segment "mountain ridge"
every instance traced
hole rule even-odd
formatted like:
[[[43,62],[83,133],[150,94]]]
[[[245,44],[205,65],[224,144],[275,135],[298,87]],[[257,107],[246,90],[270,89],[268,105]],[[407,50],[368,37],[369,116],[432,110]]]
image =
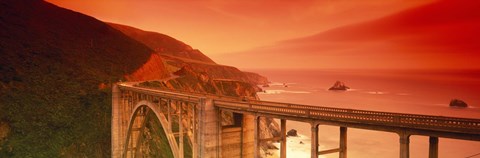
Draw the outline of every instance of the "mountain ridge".
[[[109,25],[122,32],[128,36],[138,41],[143,43],[152,49],[156,52],[162,55],[170,55],[189,59],[196,60],[208,63],[216,63],[207,56],[202,53],[197,49],[193,49],[192,47],[188,45],[183,42],[164,34],[159,33],[150,31],[146,31],[130,26],[119,24],[107,22]]]
[[[161,34],[156,32],[146,31],[130,26],[112,23],[107,23],[110,25],[121,30],[122,32],[148,46],[152,49],[156,50],[155,53],[161,56],[169,72],[173,73],[181,69],[185,66],[191,67],[193,71],[199,74],[204,73],[208,74],[212,79],[227,79],[250,83],[254,85],[265,84],[269,82],[267,78],[252,72],[244,72],[232,66],[218,64],[205,55],[201,52],[182,42],[181,41],[166,35]],[[162,42],[154,42],[159,40]],[[153,80],[151,78],[146,80]]]

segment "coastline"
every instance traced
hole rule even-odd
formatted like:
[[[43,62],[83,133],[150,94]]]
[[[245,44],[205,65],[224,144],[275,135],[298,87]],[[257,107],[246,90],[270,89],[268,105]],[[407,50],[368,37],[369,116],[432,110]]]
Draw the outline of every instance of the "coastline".
[[[319,72],[311,71],[282,71],[278,70],[271,72],[265,71],[260,73],[266,76],[273,82],[267,87],[261,87],[266,91],[257,93],[261,100],[284,102],[321,106],[379,111],[394,112],[468,118],[480,118],[479,104],[480,100],[475,95],[475,91],[480,88],[479,79],[471,78],[472,75],[437,78],[448,74],[430,76],[423,74],[417,74],[425,77],[415,78],[415,75],[399,77],[391,74],[380,75],[377,71],[373,74],[350,74],[346,72],[335,72],[331,73],[323,71]],[[369,158],[373,155],[377,157],[395,157],[399,155],[398,134],[349,128],[348,133],[348,157]],[[446,158],[454,156],[469,156],[480,150],[480,143],[478,142],[440,138],[440,157]],[[309,157],[310,151],[310,125],[306,123],[287,121],[287,131],[295,128],[302,137],[302,141],[307,145],[294,150],[305,151],[301,153],[290,151],[298,142],[298,137],[287,141],[287,157],[305,154]],[[319,137],[320,150],[332,149],[338,147],[339,128],[332,126],[320,126]],[[411,157],[428,157],[428,136],[411,136]],[[462,109],[450,108],[447,103],[454,97],[465,98],[469,104],[469,108]],[[334,92],[326,90],[337,80],[344,81],[352,90],[341,92]],[[338,157],[338,154],[334,153],[322,156],[326,158]],[[288,87],[284,87],[283,83],[291,83]],[[271,151],[278,154],[279,150]]]

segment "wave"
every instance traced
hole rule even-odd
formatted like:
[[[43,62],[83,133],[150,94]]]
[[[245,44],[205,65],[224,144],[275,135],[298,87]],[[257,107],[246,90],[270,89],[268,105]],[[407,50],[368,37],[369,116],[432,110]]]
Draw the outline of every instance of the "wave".
[[[259,94],[282,94],[286,93],[295,94],[307,94],[312,92],[304,91],[296,91],[280,90],[264,90],[263,92],[259,92]]]
[[[435,106],[448,107],[449,107],[449,104],[441,103],[437,103],[435,104],[426,104],[428,107],[428,105],[433,106],[431,105]]]
[[[441,103],[436,103],[438,104],[433,104],[431,105],[446,107],[450,107],[451,108],[449,104]],[[480,107],[468,105],[469,106],[465,108],[469,109],[477,109]],[[460,109],[465,109],[463,108],[457,108]]]
[[[409,95],[413,95],[410,93],[396,93],[396,95],[406,96]]]
[[[364,92],[366,93],[375,95],[379,95],[388,94],[389,92],[375,91],[367,91],[369,92]]]
[[[301,134],[300,133],[298,137],[287,137],[287,156],[285,157],[310,157],[310,155],[311,139],[307,136]],[[265,158],[278,158],[280,154],[280,150],[272,149],[268,151],[268,152],[273,155],[269,155]],[[273,143],[273,145],[280,149],[280,144],[278,143]],[[320,158],[325,158],[325,156],[321,155],[317,156]],[[324,148],[323,145],[320,145],[320,148]]]
[[[273,83],[269,83],[268,85],[273,86],[284,86],[285,84],[288,85],[294,85],[298,83],[287,83],[275,82],[271,82]]]
[[[358,91],[362,91],[359,89],[347,89],[347,91],[353,91],[351,92]]]

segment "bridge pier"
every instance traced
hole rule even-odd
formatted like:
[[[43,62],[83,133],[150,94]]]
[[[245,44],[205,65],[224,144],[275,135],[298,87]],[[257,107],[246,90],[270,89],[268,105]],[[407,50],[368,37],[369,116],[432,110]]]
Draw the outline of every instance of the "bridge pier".
[[[430,136],[429,139],[429,158],[438,158],[438,137],[434,137]]]
[[[280,135],[281,133],[280,151],[280,158],[286,158],[286,147],[287,149],[286,142],[286,121],[285,119],[281,119],[281,130]]]
[[[242,145],[242,158],[250,158],[255,156],[253,156],[254,150],[254,127],[253,122],[255,117],[254,115],[244,114],[243,117],[243,121],[242,125],[243,129]]]
[[[116,84],[115,83],[112,87],[112,117],[111,128],[112,132],[111,137],[112,149],[112,157],[120,157],[120,156],[122,152],[123,142],[124,138],[122,132],[122,122],[123,118],[120,116],[123,116],[121,103],[122,95],[120,90]]]
[[[319,152],[318,147],[319,143],[318,142],[318,127],[319,125],[315,123],[312,123],[311,128],[311,158],[318,158],[318,150]]]
[[[339,158],[347,158],[347,127],[340,127],[340,137],[339,142],[340,140],[339,150],[340,148],[339,154]]]
[[[212,99],[208,98],[202,98],[200,101],[200,109],[198,121],[199,131],[197,132],[199,140],[198,147],[198,151],[197,158],[216,158],[220,157],[219,136],[222,133],[218,133],[219,131],[218,114],[219,116],[218,110],[214,105]]]
[[[408,134],[404,131],[403,131],[399,133],[400,139],[399,138],[400,144],[400,158],[409,158],[409,147],[410,139],[409,141],[410,135],[411,134]]]
[[[260,119],[259,116],[255,116],[254,119],[254,158],[260,158],[260,143],[259,139],[260,135],[260,127],[259,129],[260,122],[259,124]]]

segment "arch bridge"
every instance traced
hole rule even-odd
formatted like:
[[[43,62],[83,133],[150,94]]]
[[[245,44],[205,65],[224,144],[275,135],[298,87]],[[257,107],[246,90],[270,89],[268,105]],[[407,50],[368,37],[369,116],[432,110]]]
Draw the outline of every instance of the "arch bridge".
[[[268,141],[275,141],[280,142],[280,158],[286,158],[286,120],[305,122],[311,124],[311,157],[316,158],[320,155],[338,152],[340,158],[347,158],[347,128],[355,128],[396,133],[399,137],[400,158],[409,158],[409,148],[410,136],[414,135],[429,136],[429,158],[438,158],[438,137],[467,140],[480,141],[480,119],[473,119],[409,114],[335,108],[253,100],[244,100],[212,95],[170,91],[139,87],[126,83],[121,83],[113,86],[112,103],[112,157],[144,157],[144,154],[153,152],[147,141],[162,134],[162,138],[153,140],[156,144],[160,140],[169,148],[162,149],[161,153],[166,157],[182,158],[187,157],[197,158],[244,157],[260,157],[261,144]],[[329,150],[319,151],[318,146],[318,125],[327,125],[338,126],[340,131],[340,139],[338,148]],[[268,138],[264,137],[265,127],[260,120],[270,118],[280,119],[280,135]],[[229,124],[221,123],[225,119],[224,112],[233,113],[233,122]],[[162,126],[153,129],[152,121]]]

